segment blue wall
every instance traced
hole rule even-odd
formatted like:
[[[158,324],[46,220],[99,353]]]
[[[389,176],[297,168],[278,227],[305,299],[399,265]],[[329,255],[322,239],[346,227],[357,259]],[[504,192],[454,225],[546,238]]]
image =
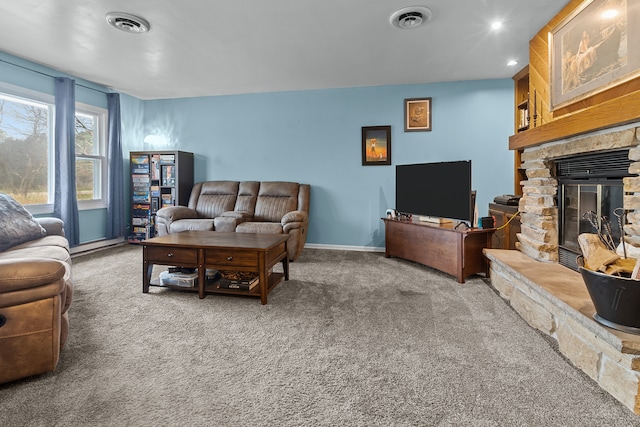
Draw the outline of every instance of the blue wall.
[[[103,92],[108,92],[106,87],[59,72],[53,70],[8,54],[0,51],[0,82],[7,83],[23,88],[51,95],[55,93],[54,80],[51,76],[68,77],[76,80],[76,83],[82,86],[76,86],[75,101],[103,108],[107,108],[107,104],[106,97]]]
[[[323,245],[379,248],[384,246],[384,228],[380,219],[395,200],[395,164],[472,159],[473,185],[478,192],[479,214],[486,214],[489,203],[496,195],[513,192],[513,154],[508,149],[508,137],[512,132],[513,83],[510,79],[307,91],[145,101],[123,94],[121,101],[124,173],[122,185],[128,193],[128,151],[158,149],[178,149],[195,153],[195,181],[219,179],[238,180],[289,180],[312,184],[309,243]],[[62,76],[66,74],[0,52],[0,81],[50,94],[54,91],[52,78],[43,74]],[[392,166],[361,166],[361,126],[392,125]],[[403,132],[403,99],[431,96],[433,103],[431,132]],[[81,242],[102,239],[106,211],[99,209],[80,213]],[[106,97],[101,93],[78,85],[75,96],[79,102],[106,107]],[[146,135],[166,137],[166,145],[153,147],[143,142]],[[79,84],[104,91],[108,88],[76,78]],[[20,66],[8,65],[2,59]]]
[[[324,90],[144,101],[144,134],[164,137],[168,143],[158,149],[178,149],[195,153],[195,181],[223,179],[234,180],[288,180],[312,184],[312,194],[308,243],[362,247],[384,247],[384,226],[380,219],[395,203],[395,164],[472,159],[473,187],[477,190],[479,215],[486,215],[489,203],[496,195],[513,192],[513,153],[508,150],[508,137],[513,131],[513,82],[509,79]],[[361,126],[392,125],[392,166],[361,166]],[[433,131],[429,132],[403,132],[404,98],[431,97]],[[144,143],[140,149],[154,149]]]
[[[76,101],[82,103],[107,109],[107,101],[104,92],[108,92],[108,88],[39,65],[5,53],[0,52],[0,81],[22,88],[46,94],[53,95],[55,91],[54,80],[51,76],[63,76],[72,78],[76,80]],[[92,209],[79,212],[80,243],[104,239],[105,233],[106,209]],[[46,214],[37,216],[48,216]]]

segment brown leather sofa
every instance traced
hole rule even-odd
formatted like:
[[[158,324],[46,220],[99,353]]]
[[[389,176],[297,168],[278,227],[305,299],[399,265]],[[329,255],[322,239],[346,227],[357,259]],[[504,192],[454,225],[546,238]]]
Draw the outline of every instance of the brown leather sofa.
[[[36,218],[46,232],[45,236],[8,248],[0,253],[0,383],[6,382],[54,370],[58,362],[60,351],[65,345],[69,330],[68,309],[71,304],[73,289],[71,278],[71,260],[68,243],[64,235],[62,220],[55,218]]]
[[[157,234],[160,236],[187,230],[208,230],[228,232],[240,232],[289,234],[288,247],[288,255],[290,262],[298,258],[304,246],[308,229],[308,221],[310,197],[310,185],[292,182],[220,181],[208,181],[195,184],[190,195],[188,206],[172,206],[157,210],[156,221]]]

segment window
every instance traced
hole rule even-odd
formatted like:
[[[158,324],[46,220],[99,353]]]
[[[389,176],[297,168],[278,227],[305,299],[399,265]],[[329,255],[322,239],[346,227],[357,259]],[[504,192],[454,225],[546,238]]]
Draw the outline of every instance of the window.
[[[53,96],[43,94],[3,84],[0,88],[0,192],[11,195],[35,214],[52,213],[54,185],[53,141],[54,113],[55,109]],[[76,188],[79,209],[92,209],[107,206],[103,197],[106,193],[106,123],[107,113],[105,109],[77,103],[75,120]]]
[[[15,94],[0,93],[0,192],[10,195],[24,205],[46,205],[52,203],[52,177],[49,158],[52,151],[53,135],[52,131],[53,123],[53,98],[38,94],[25,91],[14,91]]]
[[[76,191],[79,207],[90,208],[103,207],[107,204],[102,195],[106,194],[106,147],[106,110],[80,104],[76,106],[75,125],[76,184]]]

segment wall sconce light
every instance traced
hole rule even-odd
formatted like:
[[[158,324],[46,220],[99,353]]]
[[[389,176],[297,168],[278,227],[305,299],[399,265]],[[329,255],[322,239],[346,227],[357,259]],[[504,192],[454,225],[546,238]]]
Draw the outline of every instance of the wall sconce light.
[[[169,141],[167,137],[163,135],[147,135],[144,139],[144,143],[155,147],[165,147],[169,146]]]

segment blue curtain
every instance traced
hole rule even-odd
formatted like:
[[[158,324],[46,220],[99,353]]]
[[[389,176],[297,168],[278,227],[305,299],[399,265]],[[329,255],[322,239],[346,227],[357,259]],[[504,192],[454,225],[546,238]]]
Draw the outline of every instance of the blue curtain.
[[[71,247],[79,244],[79,215],[76,195],[75,164],[75,81],[68,78],[55,78],[55,119],[54,162],[55,166],[54,177],[54,215],[63,220],[65,234]]]
[[[125,235],[125,226],[124,213],[125,213],[123,184],[123,164],[121,134],[120,99],[119,94],[115,93],[107,93],[108,109],[108,169],[107,173],[108,177],[107,186],[107,219],[105,235],[107,239],[113,239]]]

